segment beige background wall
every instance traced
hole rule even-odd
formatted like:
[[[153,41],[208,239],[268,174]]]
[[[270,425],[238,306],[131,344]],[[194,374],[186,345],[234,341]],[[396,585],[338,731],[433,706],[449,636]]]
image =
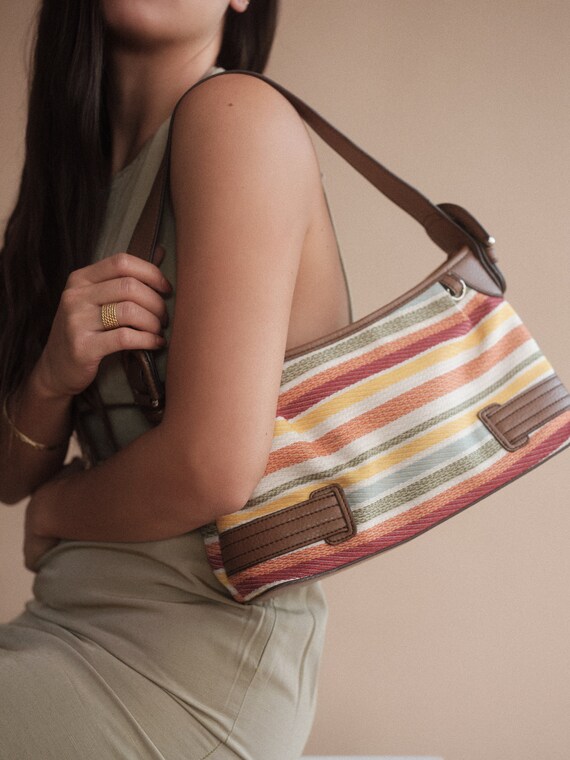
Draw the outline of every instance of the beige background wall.
[[[565,382],[570,384],[568,341],[570,152],[570,4],[564,0],[430,0],[284,0],[280,30],[268,74],[295,91],[355,141],[437,202],[453,201],[467,207],[497,239],[497,249],[509,286],[507,295]],[[448,760],[566,760],[570,752],[570,604],[568,595],[570,523],[568,500],[570,454],[566,452],[501,492],[411,542],[327,581],[331,621],[321,674],[319,707],[307,752],[321,754],[437,754]],[[349,279],[357,319],[412,286],[442,259],[423,232],[322,145],[318,148]],[[25,108],[22,43],[35,1],[1,1],[0,210],[2,225],[13,201],[21,159]],[[22,506],[0,512],[0,619],[9,620],[29,594],[31,576],[22,569],[20,555]]]

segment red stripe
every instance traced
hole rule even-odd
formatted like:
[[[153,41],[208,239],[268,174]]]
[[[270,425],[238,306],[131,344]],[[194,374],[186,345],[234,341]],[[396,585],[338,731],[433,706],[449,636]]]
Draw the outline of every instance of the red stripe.
[[[296,564],[259,573],[262,564],[254,568],[255,575],[248,577],[248,570],[230,579],[243,599],[262,586],[288,580],[308,578],[312,575],[338,569],[386,550],[414,537],[480,500],[526,472],[546,459],[564,443],[570,439],[570,420],[532,449],[522,456],[517,457],[517,461],[494,477],[465,493],[460,494],[441,507],[394,531],[371,539],[359,546],[350,546],[324,547],[324,556],[307,559]],[[264,563],[269,567],[279,561],[278,558]],[[429,500],[415,507],[424,509]],[[481,477],[479,473],[473,480]]]
[[[374,407],[328,430],[317,439],[298,440],[270,452],[266,465],[264,476],[281,469],[305,462],[312,458],[329,455],[374,430],[390,423],[404,415],[452,392],[466,383],[475,380],[531,338],[525,326],[520,322],[493,345],[469,361],[449,371],[386,400]],[[473,417],[477,412],[473,409]]]
[[[410,343],[401,346],[401,338],[384,345],[377,346],[369,352],[371,356],[377,356],[372,361],[329,379],[327,370],[323,371],[324,382],[285,404],[277,406],[277,415],[290,420],[326,398],[377,373],[391,368],[443,342],[466,335],[504,300],[498,298],[487,297],[473,310],[468,319],[464,318],[461,322],[416,340],[420,329],[409,336]],[[400,345],[396,350],[390,352],[390,345]]]
[[[285,406],[317,388],[323,381],[324,377],[331,379],[358,368],[390,349],[395,350],[402,347],[419,338],[434,334],[441,330],[458,323],[466,318],[469,320],[471,314],[488,296],[475,292],[465,304],[464,308],[447,310],[447,316],[439,314],[440,321],[433,321],[422,328],[420,323],[416,325],[417,330],[411,330],[406,334],[389,341],[389,336],[385,336],[386,343],[379,345],[380,338],[376,338],[376,345],[373,340],[366,346],[361,347],[361,353],[353,352],[352,358],[337,357],[337,361],[324,368],[315,367],[307,369],[302,377],[297,377],[286,390],[281,390],[279,397],[279,405]]]

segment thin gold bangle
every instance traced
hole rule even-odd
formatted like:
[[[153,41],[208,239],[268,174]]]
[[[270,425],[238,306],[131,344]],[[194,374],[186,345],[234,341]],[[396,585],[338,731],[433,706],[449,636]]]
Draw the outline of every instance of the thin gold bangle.
[[[9,415],[7,407],[8,401],[8,396],[5,397],[3,404],[3,415],[14,434],[19,440],[37,450],[46,451],[56,451],[68,446],[67,442],[55,445],[47,445],[35,441],[26,435],[16,427]]]

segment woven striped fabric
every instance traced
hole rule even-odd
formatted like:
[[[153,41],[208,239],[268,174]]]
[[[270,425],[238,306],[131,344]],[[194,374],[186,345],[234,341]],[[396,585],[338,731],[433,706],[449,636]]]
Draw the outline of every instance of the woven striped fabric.
[[[246,602],[286,584],[305,581],[335,571],[410,539],[481,499],[558,452],[570,442],[570,405],[567,391],[557,379],[553,369],[509,303],[500,297],[488,296],[469,288],[459,301],[437,280],[396,310],[339,339],[284,362],[272,447],[263,477],[243,510],[223,517],[203,529],[208,559],[218,579],[238,601]],[[357,530],[349,540],[333,545],[321,539],[229,574],[224,562],[219,538],[233,529],[306,500],[315,489],[334,482],[342,487]],[[489,408],[503,432],[495,435],[478,413]],[[538,413],[530,402],[543,398],[548,399]],[[516,442],[513,446],[500,440],[503,434]]]

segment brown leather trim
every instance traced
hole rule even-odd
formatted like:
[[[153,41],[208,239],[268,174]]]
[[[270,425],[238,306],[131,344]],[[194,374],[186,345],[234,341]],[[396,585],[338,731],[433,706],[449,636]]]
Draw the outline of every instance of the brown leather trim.
[[[252,566],[285,554],[293,550],[324,540],[330,544],[338,544],[356,534],[356,527],[342,487],[337,484],[330,484],[312,492],[307,500],[224,532],[220,536],[220,544],[224,565],[228,575],[235,574]]]
[[[478,221],[465,209],[457,204],[449,203],[441,203],[437,206],[446,213],[451,218],[458,223],[476,240],[483,245],[486,254],[493,263],[497,263],[497,258],[493,248],[494,240]]]
[[[464,286],[465,285],[486,295],[497,297],[502,297],[503,293],[499,287],[486,271],[479,260],[472,255],[468,255],[456,263],[452,269],[439,278],[439,282],[446,287],[455,298],[460,299],[465,291]]]
[[[135,404],[141,408],[149,422],[156,424],[161,421],[164,410],[164,389],[162,381],[159,377],[155,362],[150,359],[149,352],[142,350],[136,351],[123,351],[122,356],[124,369],[133,394]]]
[[[439,281],[448,273],[457,273],[465,282],[476,290],[480,290],[480,286],[483,282],[487,283],[485,270],[479,260],[469,249],[465,248],[445,262],[414,287],[392,301],[358,320],[320,338],[292,348],[286,351],[284,357],[285,361],[296,358],[316,348],[321,348],[342,338],[347,337],[380,318],[388,315]],[[502,296],[502,291],[497,287],[493,295]],[[482,273],[480,279],[474,275],[477,269]],[[480,291],[486,294],[490,294],[486,289]],[[466,272],[467,280],[462,276]]]
[[[555,417],[570,409],[570,395],[556,374],[554,373],[547,378],[502,404],[492,404],[479,411],[478,416],[503,447],[509,451],[515,451],[528,443],[530,433],[542,426]]]
[[[167,193],[172,132],[177,108],[193,89],[218,76],[244,74],[262,79],[286,97],[304,120],[342,157],[381,192],[424,226],[427,233],[450,257],[447,262],[420,284],[399,298],[357,322],[352,322],[345,328],[285,352],[284,360],[295,357],[347,335],[401,305],[434,282],[449,269],[452,262],[457,263],[470,250],[474,258],[503,291],[505,287],[504,279],[495,265],[488,246],[488,235],[481,225],[465,210],[453,204],[435,205],[413,187],[400,179],[357,146],[305,103],[280,85],[261,74],[243,70],[226,70],[199,80],[182,95],[172,113],[163,161],[127,249],[131,253],[152,261],[164,201]],[[151,421],[158,421],[160,417],[152,409],[148,412],[142,407]],[[137,361],[144,366],[144,360],[140,351],[132,351]],[[153,357],[149,353],[148,362],[153,365]]]
[[[168,152],[166,151],[162,159],[148,197],[133,232],[126,252],[152,262],[158,237],[160,222],[168,185]]]
[[[348,569],[354,566],[371,560],[383,553],[394,550],[403,545],[434,529],[475,505],[488,498],[539,467],[564,451],[570,451],[570,441],[567,441],[557,450],[545,459],[541,460],[489,492],[444,517],[440,520],[392,545],[381,547],[376,551],[363,557],[360,556],[343,564],[340,568],[334,565],[303,578],[295,579],[289,579],[278,585],[273,585],[257,594],[251,599],[247,600],[244,604],[255,604],[261,599],[269,599],[281,593],[286,588],[294,586],[300,587],[326,578],[331,575]]]
[[[491,277],[480,262],[475,256],[471,255],[464,258],[454,266],[450,274],[458,276],[470,287],[484,294],[499,297],[503,296],[501,289]]]

